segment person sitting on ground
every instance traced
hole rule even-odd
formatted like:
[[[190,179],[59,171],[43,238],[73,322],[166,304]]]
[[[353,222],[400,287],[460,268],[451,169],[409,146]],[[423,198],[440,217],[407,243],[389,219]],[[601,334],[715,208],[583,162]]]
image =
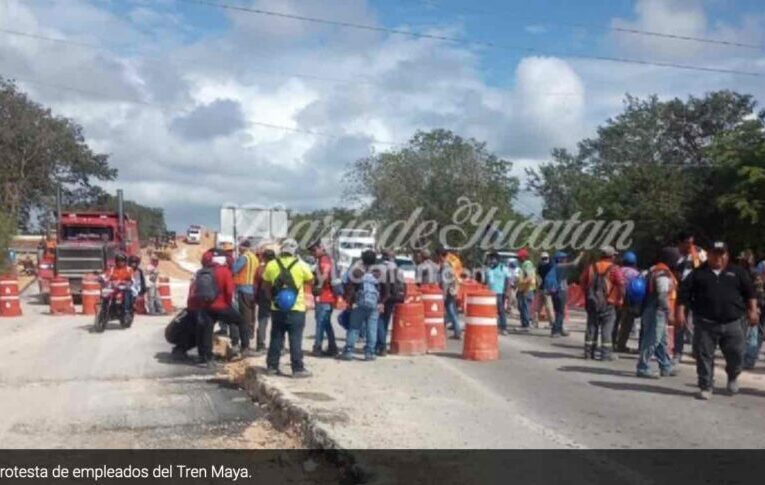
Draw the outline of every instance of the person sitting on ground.
[[[662,249],[655,265],[649,269],[647,278],[648,286],[641,322],[641,330],[642,336],[639,346],[639,355],[636,373],[638,377],[655,378],[677,375],[668,353],[668,331],[672,330],[674,324],[675,314],[676,293],[678,285],[674,272],[680,255],[675,247],[667,247]],[[655,357],[660,369],[660,375],[650,371],[650,359]]]

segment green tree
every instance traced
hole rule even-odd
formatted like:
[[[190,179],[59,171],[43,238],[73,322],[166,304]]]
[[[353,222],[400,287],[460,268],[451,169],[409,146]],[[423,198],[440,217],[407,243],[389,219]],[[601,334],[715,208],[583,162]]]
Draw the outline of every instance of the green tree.
[[[565,217],[575,212],[581,212],[584,218],[598,217],[607,219],[635,221],[634,246],[643,258],[651,259],[658,247],[671,241],[680,229],[690,229],[706,240],[719,236],[719,228],[709,218],[710,201],[716,198],[708,193],[710,183],[717,178],[715,154],[710,149],[719,137],[742,126],[754,114],[755,103],[752,97],[728,91],[720,91],[698,98],[692,96],[686,101],[675,99],[661,102],[656,95],[643,100],[627,95],[624,111],[598,128],[596,136],[580,141],[574,154],[560,148],[552,152],[552,161],[536,170],[528,170],[530,188],[544,199],[544,217],[552,218]]]
[[[417,132],[405,147],[394,151],[376,154],[356,161],[347,171],[344,179],[346,196],[364,208],[367,215],[384,225],[399,220],[407,220],[416,210],[421,209],[420,220],[434,220],[440,228],[451,223],[454,214],[460,205],[460,198],[466,198],[488,210],[494,206],[498,209],[495,220],[505,221],[516,216],[512,208],[519,186],[518,178],[511,176],[512,163],[487,151],[485,143],[470,139],[465,139],[449,131],[440,129],[427,132]],[[463,237],[457,236],[447,242],[451,245],[462,245],[465,241]],[[431,242],[437,242],[437,235],[433,234],[427,239]],[[480,228],[465,228],[470,233]]]
[[[43,206],[49,206],[56,187],[61,185],[69,199],[82,200],[93,196],[94,191],[93,180],[113,180],[118,172],[109,166],[107,155],[94,153],[85,142],[82,128],[72,120],[53,115],[51,111],[32,101],[11,82],[0,79],[0,209],[14,220],[20,229],[28,229],[30,222],[30,214]]]

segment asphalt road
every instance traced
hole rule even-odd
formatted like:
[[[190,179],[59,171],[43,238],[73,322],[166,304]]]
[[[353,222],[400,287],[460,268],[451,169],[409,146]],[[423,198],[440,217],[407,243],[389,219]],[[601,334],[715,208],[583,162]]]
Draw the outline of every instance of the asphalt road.
[[[741,376],[741,390],[739,395],[729,396],[725,390],[726,379],[723,359],[717,358],[715,394],[710,402],[697,400],[695,367],[686,355],[678,376],[654,381],[635,377],[636,356],[622,354],[618,362],[606,362],[583,360],[583,321],[578,319],[570,326],[571,334],[568,338],[551,339],[546,329],[500,337],[500,360],[489,363],[473,363],[458,358],[460,347],[459,342],[449,341],[450,352],[444,353],[441,362],[444,368],[459,375],[475,389],[506,400],[527,420],[545,430],[564,444],[587,448],[761,448],[765,443],[765,364]]]
[[[0,417],[0,447],[13,448],[23,447],[38,448],[198,448],[257,447],[259,441],[290,446],[289,440],[269,427],[261,412],[244,393],[222,376],[188,365],[180,365],[169,360],[169,345],[164,342],[163,331],[168,317],[137,316],[132,328],[123,331],[115,321],[103,334],[90,333],[91,316],[47,316],[47,306],[36,305],[30,294],[24,294],[24,318],[0,320]]]

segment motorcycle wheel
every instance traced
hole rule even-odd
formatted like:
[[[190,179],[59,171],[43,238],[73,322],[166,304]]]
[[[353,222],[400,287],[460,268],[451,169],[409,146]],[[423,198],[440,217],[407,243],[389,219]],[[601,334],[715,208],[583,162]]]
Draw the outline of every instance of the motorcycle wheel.
[[[105,311],[102,304],[98,304],[96,308],[96,312],[94,322],[93,330],[97,333],[102,333],[105,329],[108,321],[108,317],[106,314],[106,309]]]
[[[134,317],[133,313],[131,311],[130,313],[124,314],[120,317],[120,324],[122,328],[128,328],[132,325]]]

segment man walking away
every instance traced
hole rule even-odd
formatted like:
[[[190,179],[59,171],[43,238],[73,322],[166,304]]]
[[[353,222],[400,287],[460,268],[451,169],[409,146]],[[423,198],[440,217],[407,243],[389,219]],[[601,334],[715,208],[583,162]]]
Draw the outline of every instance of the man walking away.
[[[642,337],[639,344],[639,355],[636,376],[647,378],[658,378],[659,374],[650,371],[650,361],[655,355],[662,377],[677,375],[672,362],[668,354],[668,343],[667,332],[671,330],[674,323],[678,282],[674,275],[675,267],[680,255],[677,249],[672,246],[662,249],[655,265],[649,270],[647,278],[648,284],[641,324]]]
[[[757,325],[759,318],[755,290],[749,275],[739,267],[729,264],[729,254],[727,245],[723,242],[716,242],[710,251],[707,263],[692,271],[681,284],[679,303],[676,316],[678,325],[686,325],[686,310],[690,307],[694,318],[694,347],[697,354],[696,359],[699,391],[699,399],[709,400],[713,391],[714,363],[715,349],[719,346],[725,358],[728,381],[727,387],[730,394],[736,394],[739,390],[737,379],[742,369],[745,347],[744,318],[748,319],[750,325]]]
[[[271,315],[271,298],[270,291],[266,291],[263,285],[263,274],[267,264],[275,259],[275,252],[271,249],[264,249],[261,254],[259,267],[256,273],[254,285],[255,286],[257,306],[257,323],[258,325],[256,337],[256,352],[260,353],[266,351],[265,339],[268,326]]]
[[[496,295],[498,317],[497,320],[498,332],[502,335],[508,335],[506,311],[505,308],[507,287],[508,283],[509,273],[506,267],[500,263],[499,256],[497,253],[491,253],[488,259],[489,266],[486,272],[486,283],[490,291]]]
[[[568,282],[568,274],[572,268],[577,266],[582,254],[575,260],[571,262],[568,261],[568,256],[565,252],[559,251],[554,254],[554,266],[546,276],[543,282],[546,292],[551,295],[554,311],[554,318],[551,330],[551,337],[568,336],[569,332],[565,330],[565,320],[567,300]]]
[[[297,258],[296,254],[298,247],[297,242],[293,239],[287,239],[283,242],[279,256],[267,264],[264,270],[263,279],[263,288],[271,294],[272,325],[267,357],[267,372],[270,376],[279,374],[279,362],[286,334],[288,335],[292,372],[292,376],[298,378],[310,377],[311,373],[305,369],[303,360],[302,343],[306,314],[304,291],[305,284],[313,281],[313,274],[307,264]]]
[[[528,251],[524,248],[518,251],[518,258],[521,263],[516,294],[519,313],[521,326],[523,330],[527,331],[531,325],[531,308],[533,301],[537,283],[537,275],[534,265],[529,259]]]
[[[543,312],[546,312],[551,327],[554,317],[554,309],[552,296],[544,287],[544,280],[547,275],[554,267],[554,262],[552,261],[548,252],[542,252],[540,256],[540,261],[537,266],[538,284],[540,291],[538,291],[538,305],[533,312],[533,321],[534,327],[539,328],[539,324]]]
[[[677,269],[678,279],[682,282],[694,269],[698,268],[707,261],[707,253],[701,248],[695,245],[695,239],[692,233],[683,231],[678,235],[678,249],[681,256],[677,265]],[[692,340],[693,319],[693,315],[686,314],[685,320],[688,324],[675,327],[673,357],[675,365],[680,363],[683,352],[686,339]],[[694,347],[693,351],[694,359],[696,356]]]
[[[635,319],[639,317],[642,309],[643,304],[644,292],[640,295],[639,288],[645,289],[644,281],[640,278],[640,273],[637,267],[638,262],[636,253],[628,251],[622,256],[622,264],[620,268],[625,285],[625,304],[617,311],[617,323],[614,328],[613,335],[614,348],[616,352],[625,353],[629,351],[627,344],[634,326]],[[671,262],[670,266],[674,268],[676,266],[676,262]],[[679,252],[675,252],[679,258]]]
[[[255,274],[259,266],[259,262],[258,258],[251,249],[251,245],[249,240],[243,240],[239,246],[239,256],[232,265],[233,279],[235,286],[237,306],[244,323],[241,332],[236,327],[232,327],[232,341],[239,341],[242,337],[241,333],[247,331],[247,341],[249,342],[255,333]]]
[[[388,287],[385,300],[382,301],[383,309],[379,316],[376,349],[376,355],[383,357],[387,355],[387,338],[388,330],[393,311],[396,303],[403,303],[405,295],[405,284],[403,272],[398,267],[395,261],[395,253],[391,250],[384,250],[382,253],[382,258],[385,269],[384,279],[382,283]]]
[[[587,325],[585,335],[585,359],[594,359],[598,343],[598,334],[601,334],[601,360],[610,361],[615,359],[611,342],[613,325],[616,319],[616,309],[621,306],[624,293],[624,282],[618,267],[614,262],[616,251],[612,246],[604,246],[600,251],[601,255],[599,260],[583,272],[580,283],[585,292],[585,298],[587,318]]]
[[[339,353],[331,320],[333,308],[336,302],[336,296],[333,290],[333,279],[335,279],[335,272],[334,263],[319,240],[310,245],[309,249],[316,260],[316,268],[314,276],[313,294],[315,298],[315,313],[316,327],[312,355],[316,357],[327,356],[335,356]],[[328,341],[328,347],[325,354],[322,350],[323,340],[325,333]]]
[[[753,369],[758,359],[763,340],[763,324],[765,321],[763,314],[763,308],[765,308],[765,281],[761,266],[755,264],[754,255],[751,250],[746,250],[738,257],[739,265],[749,273],[754,286],[760,318],[758,325],[746,328],[746,348],[744,362],[744,369]]]
[[[460,285],[458,270],[455,266],[455,259],[448,257],[449,253],[443,248],[439,248],[438,253],[438,275],[437,280],[439,283],[444,296],[445,314],[445,326],[453,330],[452,338],[458,340],[462,339],[462,329],[457,310],[457,305],[456,300]]]
[[[350,326],[347,336],[345,348],[340,360],[348,361],[353,360],[353,353],[360,331],[364,328],[366,332],[366,336],[364,348],[364,361],[375,361],[375,355],[377,336],[377,327],[379,315],[383,310],[381,302],[385,300],[386,285],[381,283],[383,269],[375,266],[377,256],[373,250],[365,250],[361,255],[361,262],[349,269],[346,284],[346,296],[348,303],[352,306],[350,316]]]

